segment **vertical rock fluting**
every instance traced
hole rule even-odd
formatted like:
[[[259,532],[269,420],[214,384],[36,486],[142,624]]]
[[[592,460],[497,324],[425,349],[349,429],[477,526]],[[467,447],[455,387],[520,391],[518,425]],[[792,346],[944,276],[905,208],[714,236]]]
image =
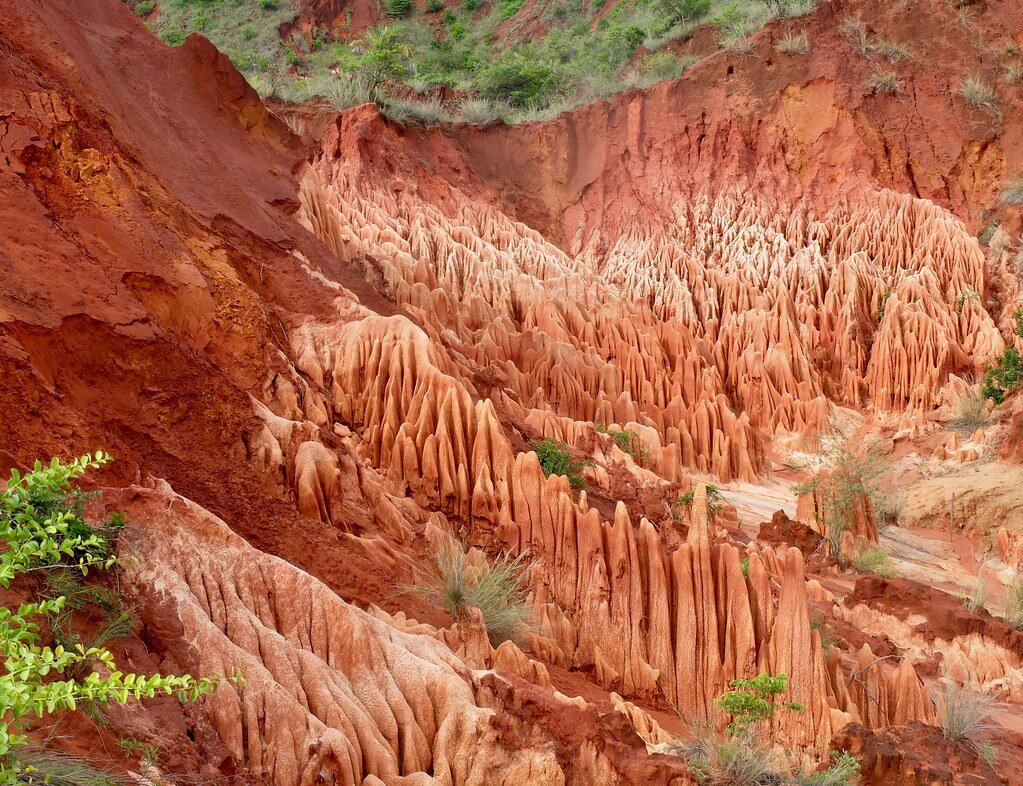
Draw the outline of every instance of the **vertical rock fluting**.
[[[472,672],[461,658],[435,637],[404,630],[341,600],[323,584],[286,562],[253,549],[218,519],[160,483],[154,488],[136,487],[109,493],[106,501],[143,525],[129,526],[120,539],[127,591],[145,600],[141,612],[154,643],[177,662],[202,675],[241,673],[243,681],[222,683],[203,703],[214,727],[238,765],[278,786],[312,786],[319,783],[442,786],[487,786],[494,783],[635,783],[634,768],[645,773],[645,782],[685,786],[692,783],[680,762],[652,762],[601,728],[591,708],[578,709],[543,687],[543,673],[530,674],[541,687],[524,687],[489,672]],[[506,646],[492,652],[477,621],[482,646],[495,669],[529,672],[529,660]],[[575,726],[569,733],[558,718],[575,714]],[[569,758],[556,751],[573,747],[586,754]],[[452,631],[462,649],[469,633]]]
[[[825,428],[831,401],[857,406],[869,401],[882,412],[923,414],[950,401],[940,393],[952,375],[975,375],[1004,348],[1005,317],[1021,300],[1003,254],[987,258],[960,220],[930,202],[866,186],[818,203],[788,201],[731,186],[709,193],[678,182],[665,182],[659,209],[672,217],[660,226],[639,222],[593,229],[580,253],[572,257],[466,191],[419,164],[396,162],[417,185],[381,188],[380,162],[350,151],[352,134],[366,124],[383,140],[395,132],[381,119],[352,115],[326,128],[321,159],[304,175],[303,215],[314,232],[350,253],[371,255],[397,300],[456,351],[509,388],[528,409],[550,409],[573,420],[647,424],[657,429],[664,444],[678,447],[684,467],[749,480],[765,468],[756,428],[767,433]]]
[[[328,419],[361,432],[364,455],[383,468],[424,507],[439,509],[465,524],[472,540],[528,554],[537,562],[535,599],[543,644],[555,663],[593,670],[597,682],[628,697],[665,698],[689,718],[705,718],[713,712],[713,702],[735,678],[754,676],[758,670],[791,674],[791,698],[808,709],[779,723],[778,736],[796,749],[821,752],[842,720],[858,716],[858,702],[852,701],[844,714],[831,683],[817,634],[811,631],[802,554],[795,548],[777,556],[768,549],[752,557],[745,577],[740,553],[733,545],[712,543],[705,485],[696,489],[687,541],[670,554],[656,528],[645,519],[636,524],[620,502],[612,521],[603,521],[597,509],[577,506],[565,476],[544,477],[535,453],[514,453],[489,399],[476,400],[422,331],[404,318],[369,317],[342,325],[304,325],[295,333],[294,346],[304,348],[305,375],[322,382]]]

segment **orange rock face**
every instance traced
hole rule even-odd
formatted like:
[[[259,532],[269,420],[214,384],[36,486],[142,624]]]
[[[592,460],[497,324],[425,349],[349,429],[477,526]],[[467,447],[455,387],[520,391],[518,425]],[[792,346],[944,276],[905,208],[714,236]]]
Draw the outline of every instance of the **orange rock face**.
[[[757,36],[759,71],[720,52],[683,77],[545,122],[478,129],[402,129],[369,105],[318,121],[315,144],[306,150],[220,53],[199,36],[168,50],[116,1],[18,3],[0,18],[0,335],[1,469],[102,447],[119,460],[94,480],[131,522],[121,541],[125,587],[138,601],[145,640],[164,667],[211,674],[241,669],[246,683],[223,685],[196,710],[218,739],[216,755],[256,782],[279,784],[694,784],[683,758],[665,753],[689,724],[726,725],[714,701],[737,679],[785,672],[797,711],[776,714],[764,731],[795,756],[820,763],[835,739],[847,739],[869,758],[872,783],[896,770],[908,785],[913,755],[894,756],[908,724],[936,722],[924,652],[942,651],[941,673],[1020,702],[1018,641],[1006,630],[961,621],[953,632],[923,630],[881,589],[858,584],[850,596],[831,575],[810,575],[801,549],[749,542],[734,505],[721,512],[711,482],[746,489],[771,478],[777,444],[826,429],[842,408],[869,412],[898,434],[926,433],[994,357],[1020,342],[1013,317],[1023,301],[1009,252],[977,241],[974,213],[1020,156],[1018,99],[1006,100],[1004,129],[981,145],[961,128],[944,129],[928,70],[898,113],[855,91],[831,3],[805,19],[816,43],[805,75],[763,58],[779,22]],[[479,612],[462,608],[455,618],[400,589],[453,535],[480,552],[524,555],[533,625],[516,643],[491,644]],[[529,441],[552,437],[579,459],[585,492],[544,470]],[[824,639],[812,610],[863,634],[847,652]],[[1020,11],[991,0],[981,25],[1020,32]],[[851,535],[877,542],[878,526],[864,496]],[[794,512],[809,541],[820,501],[807,494]],[[1019,544],[1008,530],[997,539],[1003,560],[1018,563]]]

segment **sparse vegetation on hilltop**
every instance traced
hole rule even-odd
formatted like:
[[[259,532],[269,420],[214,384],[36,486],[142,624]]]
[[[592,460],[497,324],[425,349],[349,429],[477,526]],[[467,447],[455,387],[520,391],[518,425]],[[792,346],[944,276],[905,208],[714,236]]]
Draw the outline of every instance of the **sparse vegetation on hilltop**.
[[[712,23],[718,28],[721,45],[739,52],[750,48],[749,36],[771,18],[799,16],[813,10],[813,0],[639,0],[607,6],[606,0],[563,0],[529,11],[539,15],[546,32],[538,36],[521,33],[515,21],[525,8],[522,0],[500,0],[486,7],[476,0],[454,3],[427,2],[420,11],[412,0],[385,0],[386,21],[356,37],[346,28],[313,30],[312,41],[297,32],[282,41],[278,31],[296,18],[295,4],[262,0],[167,0],[154,22],[158,34],[170,45],[181,44],[189,32],[201,32],[227,53],[262,94],[297,102],[317,94],[328,98],[338,109],[373,100],[398,119],[432,123],[450,118],[478,122],[500,119],[512,121],[543,116],[638,85],[679,76],[693,59],[664,46],[687,35],[699,24]],[[422,111],[413,105],[443,85],[462,96]],[[793,34],[790,49],[793,54],[810,51],[806,34]],[[153,10],[143,2],[134,8],[143,17]],[[647,51],[642,59],[634,57],[641,46]],[[484,114],[478,101],[487,101]]]

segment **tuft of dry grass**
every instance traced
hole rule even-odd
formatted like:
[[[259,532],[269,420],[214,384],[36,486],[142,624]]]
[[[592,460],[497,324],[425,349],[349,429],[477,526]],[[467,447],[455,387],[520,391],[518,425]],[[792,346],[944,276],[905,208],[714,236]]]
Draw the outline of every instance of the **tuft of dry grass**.
[[[952,422],[953,427],[962,431],[973,432],[987,423],[987,398],[978,391],[971,391],[961,396],[956,404],[956,415]]]
[[[1023,574],[1017,574],[1012,583],[1010,583],[1006,590],[1004,618],[1005,623],[1016,630],[1023,630]]]
[[[991,585],[991,578],[987,563],[984,563],[981,567],[979,572],[974,581],[970,596],[965,599],[964,603],[965,609],[971,613],[977,613],[982,609],[986,609],[987,604],[990,597]]]
[[[993,730],[995,726],[989,719],[991,709],[994,699],[988,695],[971,691],[949,680],[943,694],[937,698],[940,723],[944,736],[948,739],[966,744],[978,750],[980,743],[977,737]]]
[[[527,602],[528,590],[527,584],[529,565],[521,554],[514,558],[504,555],[492,560],[482,559],[473,564],[459,542],[451,541],[443,547],[430,566],[413,565],[415,583],[400,587],[400,593],[417,595],[438,604],[454,617],[465,607],[477,608],[481,613],[491,641],[496,644],[508,640],[518,640],[530,627],[531,613]]]
[[[855,17],[843,17],[839,22],[839,30],[842,35],[847,38],[852,46],[863,55],[868,55],[870,52],[870,38],[866,25],[859,16]]]
[[[960,83],[956,92],[968,103],[977,108],[989,113],[996,113],[999,97],[995,88],[979,76],[969,76]]]
[[[891,63],[897,62],[904,59],[910,61],[914,59],[914,55],[907,45],[895,42],[884,40],[878,40],[870,44],[870,51],[879,54]]]
[[[719,732],[709,725],[693,728],[692,739],[676,747],[674,752],[686,759],[699,783],[717,786],[756,786],[773,782],[777,777],[779,769],[775,754],[765,740],[751,732],[735,734]]]
[[[1004,204],[1023,205],[1023,176],[1017,176],[1009,181],[1001,193],[1000,197],[1000,201]]]
[[[804,30],[797,34],[790,32],[785,34],[782,38],[775,42],[774,48],[783,54],[800,55],[808,54],[811,50],[811,45],[808,36]]]
[[[904,86],[904,82],[894,70],[881,70],[875,72],[872,76],[870,84],[874,93],[879,94],[901,97]]]
[[[864,540],[857,544],[856,549],[849,557],[850,563],[857,571],[885,577],[892,578],[897,575],[897,571],[890,560],[890,552],[882,546],[871,544]]]

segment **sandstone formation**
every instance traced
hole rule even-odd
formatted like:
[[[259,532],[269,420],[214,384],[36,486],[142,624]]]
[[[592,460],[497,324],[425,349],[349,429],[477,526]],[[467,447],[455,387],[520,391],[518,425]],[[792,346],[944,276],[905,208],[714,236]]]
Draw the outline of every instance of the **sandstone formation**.
[[[165,669],[245,676],[205,699],[191,757],[277,786],[475,784],[694,784],[689,767],[670,750],[691,725],[728,723],[714,703],[736,678],[785,673],[797,711],[776,714],[769,735],[797,758],[820,764],[837,744],[863,756],[866,783],[984,783],[990,768],[939,740],[931,691],[936,674],[997,695],[1015,709],[1023,699],[1021,635],[986,613],[970,615],[946,593],[905,580],[852,579],[820,556],[826,500],[806,493],[754,534],[738,511],[786,472],[792,446],[854,416],[906,453],[915,439],[945,460],[972,462],[1003,427],[993,422],[972,437],[936,434],[985,368],[1008,347],[1023,348],[1014,320],[1023,299],[1009,247],[979,242],[975,214],[1019,160],[1019,97],[1006,98],[1004,128],[981,143],[962,129],[942,130],[927,66],[904,111],[880,108],[856,92],[860,65],[841,65],[838,15],[863,11],[877,27],[892,21],[864,3],[823,3],[804,21],[816,41],[804,75],[763,55],[781,20],[757,35],[759,71],[722,51],[675,79],[543,122],[483,129],[401,127],[368,105],[320,118],[303,142],[262,102],[231,63],[200,36],[168,49],[117,1],[15,0],[0,18],[0,359],[3,369],[0,469],[28,466],[36,457],[108,449],[118,461],[92,479],[130,520],[120,543],[124,581],[141,614],[140,644]],[[453,537],[470,547],[470,560],[506,553],[527,559],[531,627],[517,642],[491,643],[479,611],[447,612],[398,590]],[[561,475],[547,476],[530,441],[553,438],[581,462],[582,492]],[[880,543],[877,515],[864,494],[845,538]],[[979,25],[1020,36],[1020,10],[992,0]],[[1002,561],[1019,567],[1020,538],[1008,527],[996,536]],[[297,22],[339,14],[344,3],[306,3]],[[914,775],[938,751],[963,759],[947,771]]]

